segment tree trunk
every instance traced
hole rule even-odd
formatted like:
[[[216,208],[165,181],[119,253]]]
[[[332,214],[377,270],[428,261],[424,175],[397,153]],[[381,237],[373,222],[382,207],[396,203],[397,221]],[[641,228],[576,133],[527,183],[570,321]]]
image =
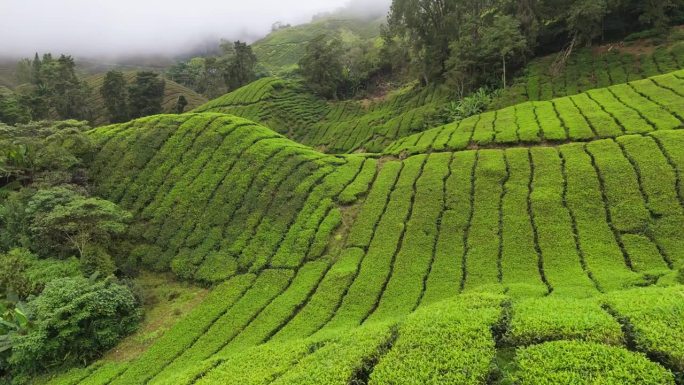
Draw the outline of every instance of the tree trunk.
[[[506,89],[506,60],[505,55],[502,55],[503,67],[503,88]]]

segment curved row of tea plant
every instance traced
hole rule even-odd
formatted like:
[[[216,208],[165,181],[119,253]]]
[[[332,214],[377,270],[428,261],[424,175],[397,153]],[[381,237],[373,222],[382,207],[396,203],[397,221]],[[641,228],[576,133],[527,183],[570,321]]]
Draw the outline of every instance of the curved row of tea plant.
[[[652,131],[678,129],[682,127],[684,119],[684,70],[633,82],[590,91],[578,95],[540,102],[527,102],[500,110],[485,113],[401,139],[389,146],[385,151],[391,154],[411,154],[429,151],[456,151],[475,147],[480,148],[526,144],[550,144],[566,142],[583,142],[604,138],[613,138],[621,135],[647,133]]]
[[[366,159],[358,156],[340,157],[323,155],[289,140],[265,128],[243,119],[220,114],[163,115],[141,119],[127,124],[100,128],[91,133],[102,147],[92,166],[100,194],[114,200],[134,213],[136,219],[128,235],[134,244],[130,251],[132,266],[142,265],[161,270],[170,268],[180,276],[208,282],[222,281],[238,273],[261,270],[270,266],[293,268],[312,255],[319,256],[324,253],[327,240],[341,218],[334,216],[337,197],[360,173]]]
[[[577,49],[563,66],[557,67],[558,54],[535,59],[526,66],[523,75],[519,78],[495,100],[492,107],[499,108],[528,101],[540,101],[572,95],[594,89],[625,83],[674,71],[681,69],[684,65],[684,39],[680,28],[675,28],[671,34],[662,42],[643,40],[628,42],[620,42],[599,47]]]

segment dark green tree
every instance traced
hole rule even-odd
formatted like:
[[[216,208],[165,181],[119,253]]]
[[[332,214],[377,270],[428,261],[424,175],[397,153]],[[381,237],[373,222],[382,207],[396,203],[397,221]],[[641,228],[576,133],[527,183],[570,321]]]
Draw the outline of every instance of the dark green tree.
[[[388,20],[391,30],[402,37],[411,44],[414,63],[420,77],[424,83],[440,78],[445,71],[445,65],[450,53],[449,45],[458,36],[460,17],[465,11],[468,1],[444,0],[393,0],[391,7]]]
[[[30,84],[32,81],[32,62],[27,58],[25,58],[20,60],[17,64],[16,69],[16,78],[19,84]]]
[[[129,109],[131,118],[137,118],[161,113],[165,86],[165,81],[157,74],[153,72],[144,71],[137,73],[134,83],[130,85],[128,89],[129,103]]]
[[[13,94],[9,93],[4,94],[0,92],[0,122],[12,125],[19,123],[26,123],[31,119],[30,110],[22,102],[20,98]]]
[[[324,97],[334,99],[338,99],[338,91],[344,80],[343,72],[344,68],[342,61],[343,50],[341,41],[336,38],[331,38],[326,35],[319,35],[309,42],[306,47],[304,55],[299,62],[300,72],[309,88],[314,92]]]
[[[38,84],[40,83],[41,75],[41,61],[39,57],[38,53],[35,53],[34,60],[33,58],[32,65],[31,80],[33,84]]]
[[[32,77],[33,86],[28,94],[22,99],[22,103],[28,107],[34,120],[47,119],[72,119],[87,120],[92,118],[90,103],[91,88],[85,81],[81,81],[76,73],[76,63],[71,56],[62,55],[56,60],[49,53],[43,55],[42,61],[37,54],[32,63]]]
[[[186,106],[187,106],[188,102],[184,95],[180,95],[177,100],[176,107],[176,113],[181,114],[183,113]]]
[[[603,21],[608,11],[606,0],[575,0],[569,8],[567,12],[567,21],[569,31],[578,44],[589,45],[603,34]]]
[[[101,95],[108,112],[110,122],[115,123],[120,123],[129,120],[128,99],[126,81],[122,72],[116,71],[109,71],[105,76],[103,84],[100,90]]]
[[[76,64],[74,60],[71,56],[61,55],[58,59],[55,71],[50,75],[53,80],[52,86],[54,90],[52,103],[60,119],[75,119],[86,120],[90,119],[89,100],[92,90],[86,82],[79,79],[76,73]]]
[[[246,43],[235,41],[233,47],[233,54],[228,63],[226,72],[224,74],[224,81],[227,86],[227,91],[231,91],[249,83],[256,79],[256,75],[255,68],[257,63],[257,59],[250,46]]]

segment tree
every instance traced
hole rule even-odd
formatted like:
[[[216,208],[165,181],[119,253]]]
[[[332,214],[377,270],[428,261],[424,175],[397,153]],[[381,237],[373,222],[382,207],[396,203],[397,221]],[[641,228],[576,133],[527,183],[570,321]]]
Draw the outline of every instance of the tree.
[[[19,123],[27,123],[31,118],[29,109],[22,103],[20,98],[13,94],[9,93],[4,94],[0,92],[0,122],[6,123],[12,125]]]
[[[61,55],[57,61],[56,67],[54,71],[51,75],[52,80],[50,84],[53,89],[52,105],[61,119],[77,119],[86,120],[91,118],[89,106],[89,99],[92,91],[86,81],[80,81],[75,71],[75,62],[71,56]]]
[[[494,20],[491,26],[485,29],[483,36],[484,49],[490,51],[492,55],[500,56],[502,63],[502,84],[505,89],[507,82],[506,76],[507,60],[514,55],[522,55],[528,47],[527,42],[521,31],[520,22],[511,16],[505,15],[497,15]]]
[[[208,57],[203,60],[204,69],[200,81],[200,88],[205,94],[211,98],[217,97],[225,93],[225,78],[224,74],[226,70],[226,64],[225,60],[214,57]]]
[[[639,0],[638,2],[641,12],[640,11],[639,21],[644,24],[652,27],[658,30],[665,30],[670,21],[669,13],[677,6],[673,0]],[[681,8],[681,0],[679,0],[679,5]]]
[[[137,73],[136,78],[133,84],[129,86],[128,92],[129,96],[129,103],[130,117],[137,118],[161,113],[165,86],[165,82],[156,73],[144,71]]]
[[[39,57],[38,53],[35,53],[34,60],[33,58],[32,65],[31,80],[33,84],[38,84],[40,83],[41,75],[41,61]]]
[[[30,109],[31,115],[34,120],[45,119],[72,119],[87,120],[92,118],[89,101],[92,90],[86,82],[79,79],[76,73],[76,64],[72,56],[62,55],[55,61],[51,54],[47,53],[40,60],[37,54],[32,62],[31,79],[33,85],[21,102]]]
[[[445,64],[449,56],[450,51],[449,46],[452,41],[457,38],[460,24],[458,8],[463,8],[467,2],[462,2],[451,0],[394,0],[391,5],[388,22],[393,32],[409,41],[412,46],[412,52],[422,79],[424,83],[440,78],[445,71]]]
[[[180,95],[177,100],[176,107],[176,113],[181,114],[183,113],[186,106],[187,106],[188,102],[184,95]]]
[[[75,179],[81,172],[84,166],[84,162],[92,156],[95,148],[92,140],[85,132],[90,128],[86,123],[71,120],[62,122],[36,122],[11,127],[5,126],[7,130],[0,130],[0,170],[6,176],[25,185],[32,183],[39,177],[45,185],[47,179],[56,179],[48,174],[53,174],[63,176],[66,183],[78,183]]]
[[[106,75],[102,86],[100,90],[100,93],[103,98],[105,106],[108,112],[110,122],[115,123],[120,123],[129,120],[128,103],[128,98],[125,79],[123,73],[116,71],[109,71]]]
[[[326,35],[319,35],[309,42],[306,47],[304,55],[299,62],[300,71],[308,86],[312,91],[324,97],[338,99],[338,89],[343,81],[342,47],[341,41],[336,38],[330,38]]]
[[[255,70],[257,59],[251,48],[248,44],[238,41],[234,41],[233,50],[234,53],[227,66],[227,70],[224,74],[224,81],[227,86],[227,91],[231,91],[249,83],[256,79],[256,75]]]
[[[72,258],[65,260],[59,260],[51,258],[41,259],[26,249],[13,249],[6,253],[0,253],[0,293],[11,294],[16,295],[21,301],[26,300],[31,296],[37,296],[42,292],[47,283],[58,278],[81,276],[81,268],[79,262],[76,258]]]
[[[19,84],[30,84],[32,80],[32,65],[31,60],[25,58],[20,60],[17,64],[16,71],[16,78]]]
[[[72,196],[70,200],[64,203],[56,205],[52,210],[37,217],[31,225],[31,229],[34,233],[42,234],[44,238],[68,245],[82,258],[97,245],[107,247],[114,236],[124,233],[132,215],[112,202],[97,198],[87,198],[80,196]]]
[[[606,0],[575,0],[572,5],[568,8],[568,14],[567,19],[569,31],[574,39],[580,44],[590,45],[596,38],[602,35],[603,31],[603,21],[608,11]]]

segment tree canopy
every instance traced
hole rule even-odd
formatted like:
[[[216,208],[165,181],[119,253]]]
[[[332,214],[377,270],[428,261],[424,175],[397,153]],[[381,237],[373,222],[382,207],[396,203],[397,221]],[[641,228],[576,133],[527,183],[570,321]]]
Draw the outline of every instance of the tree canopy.
[[[312,91],[324,97],[338,99],[338,89],[341,85],[343,81],[342,44],[340,40],[323,34],[316,37],[307,44],[304,56],[299,62],[300,70],[301,74]]]
[[[130,118],[137,118],[161,113],[165,84],[164,80],[156,73],[147,71],[137,72],[134,83],[128,87]]]
[[[671,20],[681,14],[684,5],[681,1],[588,0],[393,0],[388,18],[389,34],[400,39],[411,59],[411,67],[416,76],[425,83],[448,79],[462,91],[469,91],[483,84],[496,83],[498,78],[505,86],[505,72],[509,65],[516,67],[523,63],[528,53],[543,51],[557,51],[563,48],[590,44],[610,36],[625,36],[629,33],[651,28],[661,30],[668,26]]]
[[[128,98],[127,85],[123,73],[116,71],[109,71],[106,75],[102,86],[100,92],[109,115],[110,122],[115,123],[126,122],[129,118]]]

